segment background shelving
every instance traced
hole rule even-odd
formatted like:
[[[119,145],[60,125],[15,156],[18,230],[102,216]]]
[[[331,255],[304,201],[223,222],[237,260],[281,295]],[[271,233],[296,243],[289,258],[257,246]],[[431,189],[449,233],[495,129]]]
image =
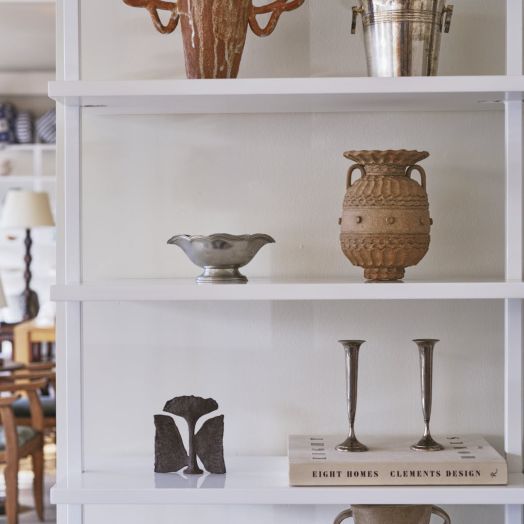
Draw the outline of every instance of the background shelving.
[[[56,0],[0,0],[0,4],[18,5],[23,4],[21,5],[30,4],[28,5],[35,4],[56,4]]]
[[[0,176],[0,183],[5,191],[11,188],[16,188],[18,184],[22,184],[22,188],[38,191],[49,191],[50,187],[44,185],[56,182],[56,164],[55,160],[56,150],[56,144],[13,144],[0,147],[0,160],[9,160],[12,165],[12,172],[8,175]],[[50,196],[54,202],[54,191]],[[3,201],[4,194],[0,193]]]
[[[38,5],[39,4],[45,4],[54,5],[56,4],[56,0],[0,0],[0,4],[9,4],[13,5],[26,4],[30,4],[28,5],[34,4]]]
[[[10,175],[0,176],[0,200],[2,203],[8,190],[18,188],[39,191],[46,191],[50,194],[51,202],[55,206],[56,170],[56,144],[13,144],[0,148],[0,161],[9,160],[12,165],[12,171]],[[3,311],[4,320],[9,321],[19,320],[16,315],[20,314],[16,297],[23,285],[23,267],[22,263],[24,250],[22,234],[20,230],[3,230],[1,239],[0,264],[2,272],[2,281],[8,295],[8,303],[11,309]],[[55,281],[56,251],[55,231],[51,228],[33,230],[34,247],[33,252],[33,286],[39,294],[41,304],[50,300],[50,287]]]
[[[0,151],[9,151],[20,152],[18,151],[30,152],[36,155],[40,151],[47,151],[51,152],[56,153],[56,144],[45,144],[37,143],[35,144],[14,144],[8,145],[1,149]]]
[[[0,103],[11,102],[20,110],[30,111],[36,118],[56,105],[47,97],[48,82],[55,79],[55,2],[44,0],[0,0],[0,45],[4,51],[0,57]],[[56,146],[44,144],[19,144],[6,147],[0,145],[0,161],[10,160],[13,166],[12,174],[0,178],[0,210],[7,191],[13,188],[31,189],[48,191],[54,202],[56,175]],[[2,321],[20,321],[20,312],[17,296],[23,289],[23,270],[22,266],[24,249],[20,231],[4,231],[1,236],[0,264],[3,284],[8,296],[9,310],[2,310]],[[39,294],[41,305],[49,300],[50,285],[55,282],[56,247],[54,230],[37,230],[33,232],[34,245],[33,252],[33,286]]]
[[[35,177],[32,175],[11,175],[4,177],[0,177],[0,184],[16,185],[17,184],[30,184],[35,185]],[[43,183],[55,183],[57,179],[53,176],[45,176],[36,182]]]
[[[46,96],[48,83],[54,79],[55,75],[54,71],[15,71],[11,72],[0,72],[0,93],[3,97],[10,96],[38,96],[42,97]]]

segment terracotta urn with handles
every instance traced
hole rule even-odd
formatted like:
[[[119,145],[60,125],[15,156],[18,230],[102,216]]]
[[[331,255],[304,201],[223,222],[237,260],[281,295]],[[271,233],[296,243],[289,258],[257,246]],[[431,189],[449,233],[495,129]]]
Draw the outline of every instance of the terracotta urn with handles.
[[[353,518],[355,524],[430,524],[431,515],[436,515],[442,518],[445,524],[452,524],[449,515],[443,510],[437,506],[423,505],[385,505],[381,506],[367,505],[354,505],[352,508],[342,512],[335,519],[334,524],[340,524],[348,518]]]
[[[343,205],[340,239],[342,250],[346,256],[354,265],[364,268],[364,276],[369,281],[390,281],[401,280],[405,274],[405,268],[417,264],[427,253],[430,242],[430,229],[432,222],[429,213],[429,204],[426,189],[426,175],[424,170],[418,163],[430,155],[426,152],[399,150],[376,151],[348,151],[343,155],[356,163],[350,167],[347,176],[347,189]],[[357,169],[362,174],[361,178],[355,181],[352,176]],[[414,170],[420,174],[421,182],[417,182],[412,177]]]
[[[305,0],[275,0],[265,5],[255,6],[252,0],[179,0],[172,2],[161,0],[123,0],[128,6],[144,8],[148,11],[157,30],[163,34],[173,33],[180,21],[184,48],[187,77],[201,79],[236,78],[238,73],[247,33],[248,25],[257,36],[268,36],[273,32],[282,13],[296,9],[303,4]],[[270,15],[265,26],[261,26],[256,18],[260,15]],[[167,20],[162,21],[159,11],[165,11]]]

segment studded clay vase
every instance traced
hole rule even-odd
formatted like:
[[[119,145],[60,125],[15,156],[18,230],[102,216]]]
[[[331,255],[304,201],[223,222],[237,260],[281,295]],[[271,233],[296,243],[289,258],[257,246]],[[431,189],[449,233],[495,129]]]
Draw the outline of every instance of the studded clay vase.
[[[354,505],[352,508],[341,513],[335,519],[334,524],[340,524],[348,518],[353,518],[355,524],[430,524],[431,517],[433,514],[442,518],[445,524],[452,524],[449,515],[443,510],[437,506],[423,505],[385,505],[381,506],[367,505]]]
[[[343,156],[357,163],[349,168],[347,179],[347,190],[343,205],[340,239],[342,250],[353,265],[364,268],[364,276],[369,281],[392,281],[401,280],[405,274],[405,268],[416,265],[427,253],[430,241],[430,227],[432,223],[429,213],[429,205],[426,190],[426,175],[424,169],[416,164],[430,155],[426,152],[399,150],[385,151],[347,151]],[[418,171],[421,179],[420,183],[411,178],[413,171]],[[358,169],[362,175],[359,180],[353,181],[353,174]]]
[[[128,6],[146,8],[157,30],[164,35],[174,32],[180,22],[184,48],[187,77],[201,79],[236,78],[238,73],[247,34],[248,25],[257,36],[268,36],[273,32],[283,12],[294,10],[303,4],[305,0],[273,0],[265,5],[253,6],[253,0],[180,0],[173,2],[162,0],[123,0]],[[259,15],[269,15],[266,25],[262,28],[257,19]],[[168,19],[165,23],[160,19],[159,11],[165,11]]]

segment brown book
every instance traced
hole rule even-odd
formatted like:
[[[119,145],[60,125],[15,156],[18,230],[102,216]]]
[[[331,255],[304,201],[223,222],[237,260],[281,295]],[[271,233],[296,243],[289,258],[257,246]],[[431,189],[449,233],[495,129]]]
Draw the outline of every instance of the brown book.
[[[289,477],[291,486],[420,485],[502,485],[508,483],[507,465],[505,460],[482,436],[458,436],[440,437],[435,439],[446,447],[443,451],[434,452],[412,451],[409,446],[417,439],[364,439],[363,441],[369,448],[369,452],[347,453],[336,451],[335,446],[343,441],[344,437],[291,435],[289,439]]]

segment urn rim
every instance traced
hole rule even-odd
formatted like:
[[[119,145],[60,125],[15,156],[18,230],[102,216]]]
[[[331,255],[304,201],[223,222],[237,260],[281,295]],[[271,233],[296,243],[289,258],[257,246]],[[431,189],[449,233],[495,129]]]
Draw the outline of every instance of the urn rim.
[[[387,150],[351,150],[344,152],[344,157],[362,165],[392,165],[409,166],[414,165],[430,156],[430,153],[426,151],[410,150],[404,149],[396,150],[391,149]]]
[[[433,505],[425,504],[380,504],[376,505],[372,504],[355,504],[350,506],[353,508],[375,508],[379,509],[396,508],[412,508],[416,509],[431,508]]]

